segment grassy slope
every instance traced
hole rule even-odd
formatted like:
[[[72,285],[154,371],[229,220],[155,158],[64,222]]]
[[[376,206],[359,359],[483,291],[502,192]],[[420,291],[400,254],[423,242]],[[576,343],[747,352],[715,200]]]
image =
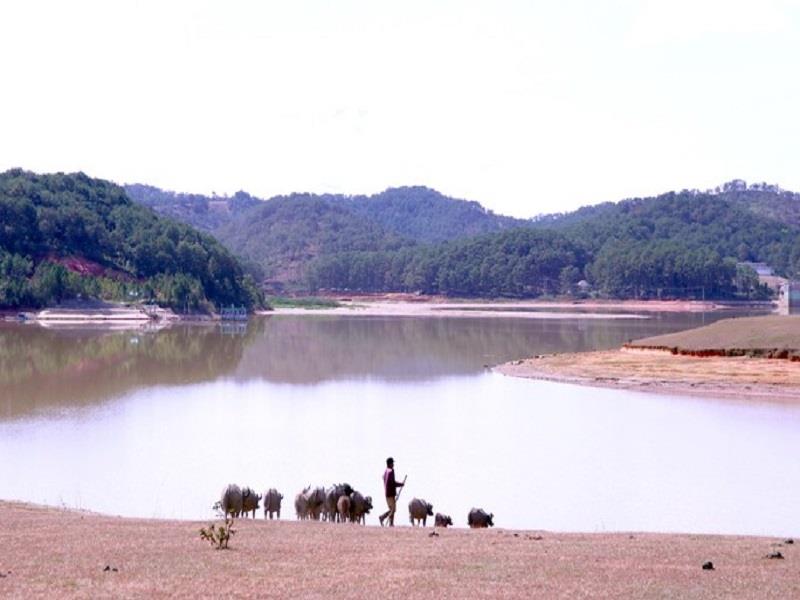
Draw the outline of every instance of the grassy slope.
[[[800,349],[800,316],[784,316],[771,315],[765,316],[727,319],[721,320],[707,326],[686,331],[637,340],[628,345],[634,347],[675,347],[686,350],[731,349],[782,349],[795,350]]]

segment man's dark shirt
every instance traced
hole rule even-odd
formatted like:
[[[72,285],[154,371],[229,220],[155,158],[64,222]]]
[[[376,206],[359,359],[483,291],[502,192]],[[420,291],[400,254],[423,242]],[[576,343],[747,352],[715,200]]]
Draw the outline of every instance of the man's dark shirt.
[[[392,498],[396,496],[397,492],[397,488],[401,485],[396,482],[393,468],[387,468],[385,472],[383,477],[385,490],[385,496],[388,498]]]

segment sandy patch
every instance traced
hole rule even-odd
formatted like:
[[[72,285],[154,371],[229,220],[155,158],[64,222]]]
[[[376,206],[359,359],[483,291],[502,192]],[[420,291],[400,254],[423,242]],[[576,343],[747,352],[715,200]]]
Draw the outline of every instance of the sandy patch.
[[[800,363],[786,360],[743,357],[702,357],[675,355],[665,351],[631,350],[617,350],[549,355],[511,362],[498,366],[496,370],[507,375],[601,387],[610,387],[682,395],[691,395],[787,402],[800,402]]]
[[[267,315],[333,315],[411,317],[472,318],[563,319],[644,319],[648,316],[629,312],[615,312],[607,307],[577,307],[571,304],[511,303],[427,302],[411,302],[361,301],[355,300],[343,302],[341,307],[312,309],[296,308],[277,308],[272,311],[260,313]]]

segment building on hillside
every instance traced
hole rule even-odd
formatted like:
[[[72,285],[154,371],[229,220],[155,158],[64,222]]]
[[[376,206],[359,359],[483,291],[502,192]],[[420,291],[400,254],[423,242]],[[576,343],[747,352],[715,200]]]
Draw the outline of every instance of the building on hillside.
[[[785,315],[800,314],[800,282],[796,281],[789,281],[782,286],[780,291],[778,303],[779,313]]]
[[[759,277],[764,276],[773,276],[774,274],[773,268],[765,263],[761,262],[740,262],[736,265],[753,268],[752,269],[756,272]]]
[[[788,283],[789,280],[783,277],[774,275],[772,276],[759,276],[759,282],[767,286],[776,297],[778,297],[783,286]]]

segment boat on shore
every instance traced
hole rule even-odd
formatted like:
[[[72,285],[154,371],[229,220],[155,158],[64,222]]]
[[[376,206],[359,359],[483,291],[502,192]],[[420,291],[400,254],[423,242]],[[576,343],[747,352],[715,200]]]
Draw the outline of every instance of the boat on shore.
[[[120,323],[134,323],[141,324],[157,321],[171,321],[179,318],[172,310],[162,308],[154,304],[121,304],[93,301],[83,301],[66,303],[58,306],[46,308],[30,316],[30,320],[44,324]]]

